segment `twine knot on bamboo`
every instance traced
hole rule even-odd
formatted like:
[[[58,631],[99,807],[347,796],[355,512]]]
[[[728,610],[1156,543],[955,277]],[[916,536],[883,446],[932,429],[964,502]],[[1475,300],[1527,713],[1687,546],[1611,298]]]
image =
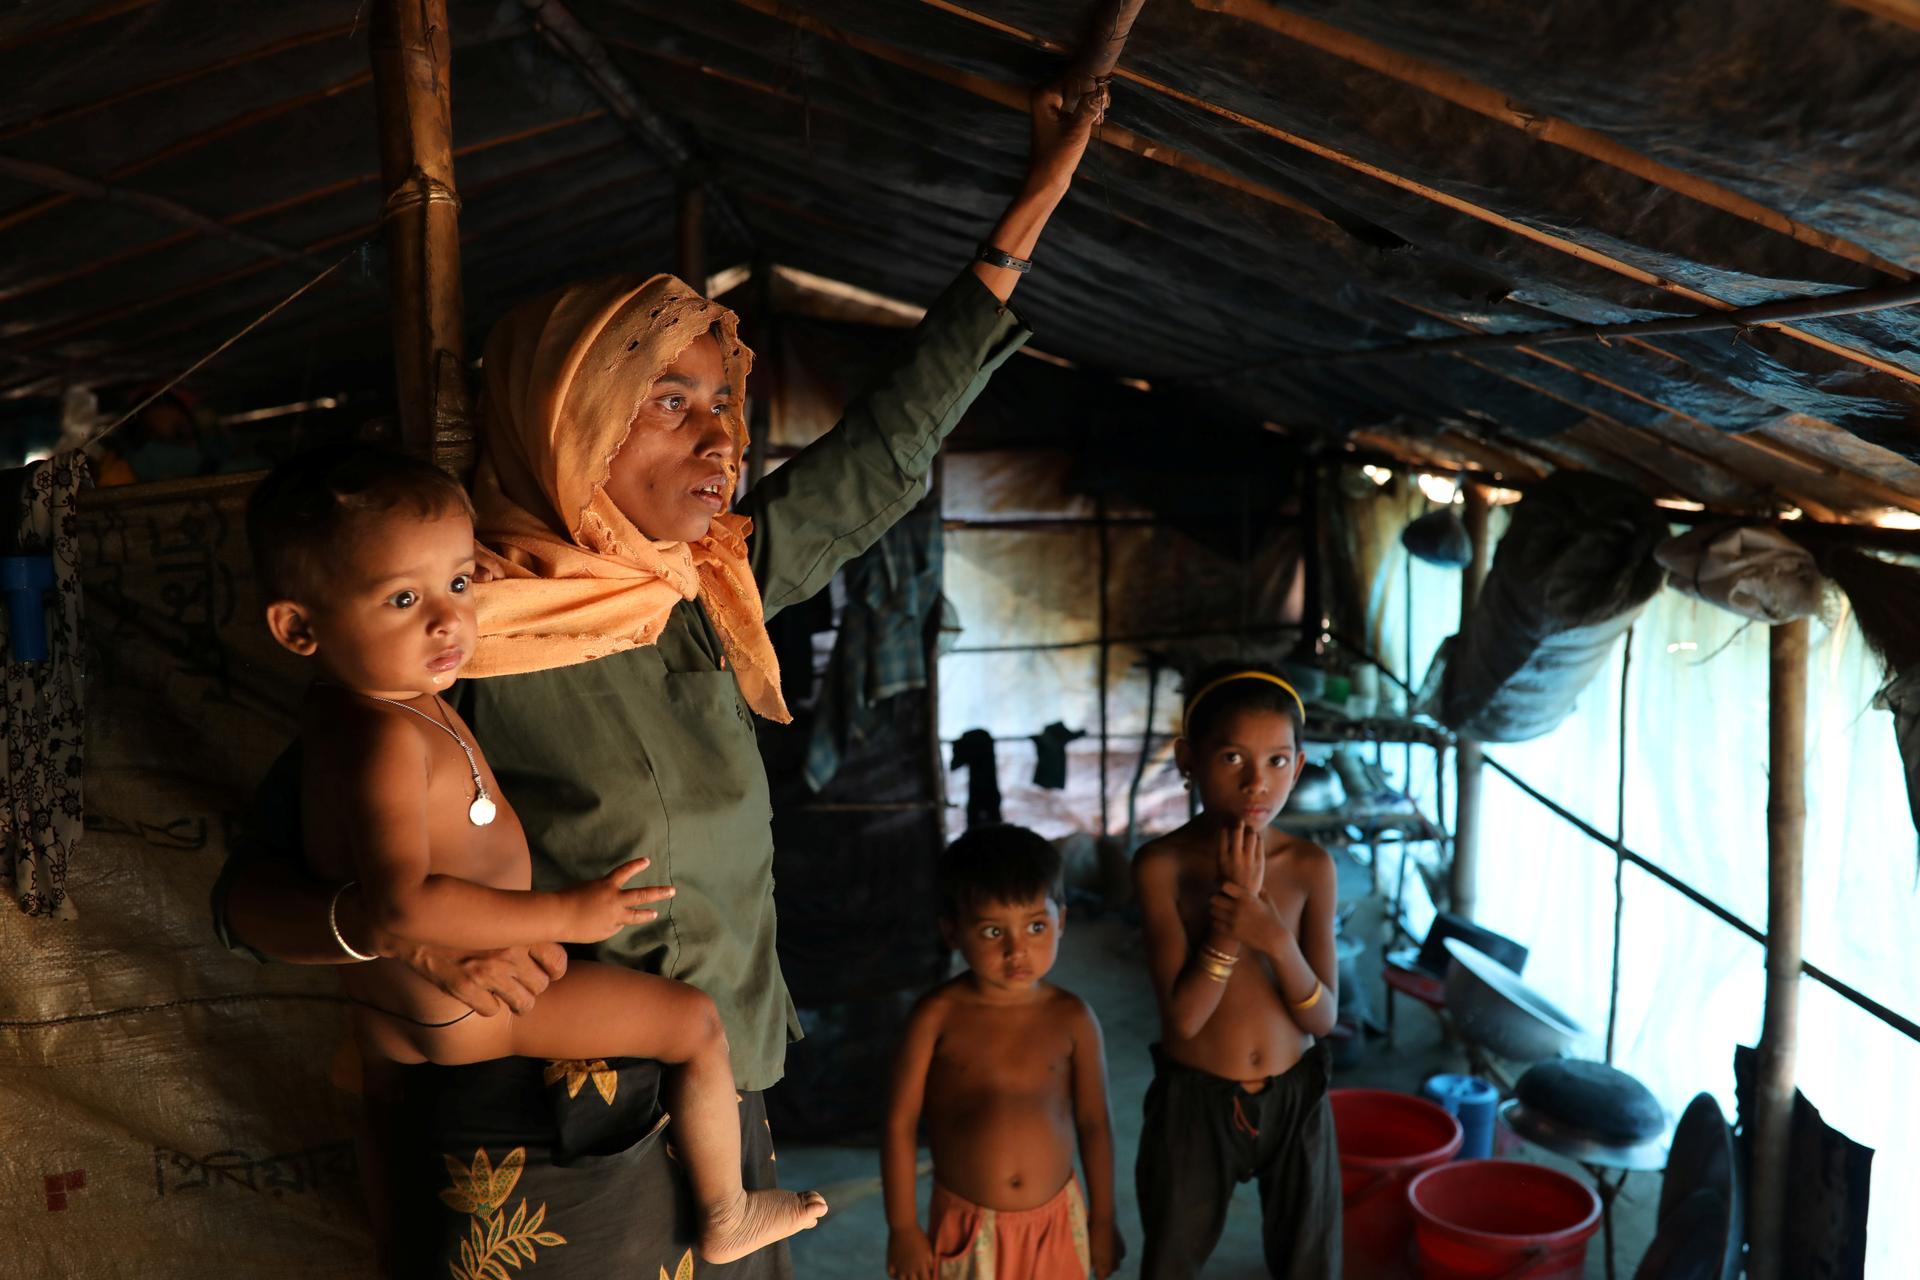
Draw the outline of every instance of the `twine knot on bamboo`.
[[[457,214],[462,205],[461,198],[452,187],[416,169],[406,180],[389,194],[384,202],[381,220],[386,221],[403,212],[418,206],[440,203],[450,205]]]

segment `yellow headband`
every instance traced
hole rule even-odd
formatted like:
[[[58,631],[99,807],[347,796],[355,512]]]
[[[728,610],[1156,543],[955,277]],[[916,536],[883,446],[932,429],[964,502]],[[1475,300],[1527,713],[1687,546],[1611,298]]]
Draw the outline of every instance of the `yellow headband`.
[[[1279,677],[1263,671],[1253,670],[1244,670],[1219,677],[1204,686],[1187,701],[1183,721],[1183,732],[1190,721],[1194,710],[1207,695],[1226,684],[1241,680],[1256,680],[1268,682],[1285,691],[1295,701],[1304,722],[1305,716],[1304,703],[1297,691],[1291,684]]]

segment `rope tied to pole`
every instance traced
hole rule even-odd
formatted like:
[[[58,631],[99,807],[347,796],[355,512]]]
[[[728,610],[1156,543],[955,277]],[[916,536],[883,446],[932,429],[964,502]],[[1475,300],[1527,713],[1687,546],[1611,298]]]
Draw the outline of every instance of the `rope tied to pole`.
[[[389,193],[383,205],[380,221],[384,223],[397,216],[416,207],[443,204],[451,206],[457,214],[463,203],[460,196],[452,187],[416,168],[405,181]]]

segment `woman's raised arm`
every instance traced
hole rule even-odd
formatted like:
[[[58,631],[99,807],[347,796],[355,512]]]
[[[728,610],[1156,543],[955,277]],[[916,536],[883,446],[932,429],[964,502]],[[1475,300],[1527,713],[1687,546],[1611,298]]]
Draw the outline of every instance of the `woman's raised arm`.
[[[838,426],[754,486],[741,504],[756,526],[748,547],[767,615],[818,593],[841,566],[870,547],[924,495],[925,477],[938,450],[994,373],[1031,336],[1006,304],[1023,273],[978,259],[935,301],[900,353],[848,408]],[[1042,86],[1032,94],[1032,139],[1027,178],[983,245],[1008,257],[1029,260],[1043,229],[1065,195],[1107,101],[1104,86],[1066,115],[1059,86]]]

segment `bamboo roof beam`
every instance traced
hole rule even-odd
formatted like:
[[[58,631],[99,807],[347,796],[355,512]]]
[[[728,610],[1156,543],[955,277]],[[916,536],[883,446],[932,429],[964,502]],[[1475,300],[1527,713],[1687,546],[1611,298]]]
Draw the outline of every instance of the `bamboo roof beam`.
[[[119,182],[138,173],[258,124],[368,85],[372,79],[371,72],[359,72],[331,85],[242,113],[207,129],[179,140],[156,152],[121,166],[105,175],[106,182]],[[30,220],[54,211],[72,202],[77,197],[63,193],[21,206],[0,215],[0,232],[8,231]]]
[[[1750,433],[1730,432],[1596,372],[1562,360],[1528,345],[1513,348],[1517,353],[1579,377],[1656,410],[1698,433],[1705,433],[1772,456],[1812,474],[1831,477],[1881,501],[1908,510],[1920,511],[1920,495],[1908,494],[1872,476],[1861,474],[1776,441],[1765,440]],[[1398,304],[1428,317],[1477,334],[1481,328],[1451,315],[1401,299],[1394,299]],[[1683,359],[1640,339],[1627,339],[1627,344],[1641,349],[1658,358],[1690,368]]]
[[[1628,423],[1542,385],[1462,355],[1460,359],[1478,369],[1589,415],[1590,421],[1632,439],[1666,457],[1713,471],[1743,491],[1756,504],[1773,493],[1821,519],[1838,519],[1840,515],[1827,504],[1745,473],[1724,460],[1653,429]],[[1671,473],[1649,469],[1646,473],[1660,479],[1689,499],[1716,506],[1698,488],[1680,486]],[[1595,436],[1588,437],[1589,445],[1624,458],[1634,458],[1611,441]],[[1635,466],[1644,466],[1636,458]]]
[[[845,32],[778,0],[734,0],[738,4],[802,30],[1024,114],[1029,111],[1029,88],[955,69],[876,40]],[[1107,122],[1094,135],[1100,142],[1202,178],[1314,220],[1332,225],[1324,213],[1294,196],[1263,185]],[[1070,55],[1072,50],[1050,42],[1041,42],[1049,50]],[[1131,78],[1125,71],[1115,70],[1118,78]]]
[[[157,296],[137,297],[108,309],[40,330],[22,330],[13,337],[22,350],[73,337],[106,324],[188,297],[194,297],[265,271],[266,263],[251,263],[226,272],[203,277]],[[326,184],[307,192],[239,213],[225,220],[230,225],[237,225],[306,203],[380,181],[379,173],[366,173]],[[0,290],[0,301],[71,280],[156,250],[170,248],[192,238],[190,231],[131,249],[84,269],[32,281],[11,292]],[[605,146],[596,146],[543,161],[469,186],[463,195],[463,200],[521,178],[605,152]],[[548,132],[605,115],[605,111],[590,111],[549,125],[537,125],[531,129],[522,129],[480,142],[472,142],[463,148],[455,148],[455,158]],[[372,236],[376,228],[363,222],[289,251],[305,257],[340,246],[358,236]],[[173,330],[156,330],[156,335],[183,331],[173,327]]]
[[[1920,0],[1837,0],[1842,4],[1881,19],[1916,30],[1920,30]]]
[[[83,198],[126,206],[281,263],[314,272],[325,265],[305,252],[253,234],[243,232],[169,198],[129,188],[113,186],[51,165],[0,156],[0,176]]]
[[[61,22],[26,31],[12,37],[0,39],[0,51],[23,47],[45,40],[56,38],[127,13],[152,6],[158,0],[110,0],[98,7]]]
[[[1187,93],[1121,66],[1115,70],[1115,77],[1255,131],[1319,158],[1528,240],[1543,247],[1704,307],[1726,312],[1736,305],[1659,275],[1614,256],[1348,154],[1336,148]],[[1915,385],[1920,385],[1920,373],[1874,355],[1831,341],[1780,321],[1763,325],[1814,348]],[[1052,52],[1062,48],[1052,41],[998,21],[985,19],[951,0],[921,0],[930,5]],[[766,0],[735,0],[765,12],[784,7]],[[1109,125],[1102,134],[1114,132]]]
[[[651,153],[673,170],[684,184],[703,183],[709,188],[706,199],[712,210],[733,235],[751,248],[759,239],[725,191],[707,181],[709,175],[692,132],[654,109],[609,56],[603,41],[558,0],[520,0],[541,37],[607,105],[610,111]]]
[[[1196,8],[1233,17],[1441,98],[1549,144],[1568,150],[1822,251],[1905,281],[1914,273],[1855,242],[1805,224],[1737,192],[1639,153],[1602,133],[1516,102],[1499,90],[1442,67],[1264,0],[1189,0]]]
[[[212,75],[330,39],[351,37],[356,24],[349,22],[291,36],[258,48],[146,82],[107,96],[46,111],[22,121],[0,128],[0,143],[61,122],[115,106],[149,94],[175,88]]]

